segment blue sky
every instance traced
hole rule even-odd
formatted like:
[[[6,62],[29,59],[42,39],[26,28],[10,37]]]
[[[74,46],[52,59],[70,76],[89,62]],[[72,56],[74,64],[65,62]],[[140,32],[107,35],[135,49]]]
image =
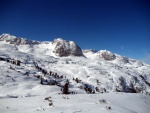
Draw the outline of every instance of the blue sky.
[[[8,33],[14,35],[18,37],[22,37],[35,40],[44,41],[51,41],[55,38],[62,38],[66,40],[71,40],[77,43],[81,48],[86,49],[91,49],[100,50],[105,49],[121,55],[140,60],[142,60],[150,64],[150,0],[0,0],[0,34],[4,33]]]

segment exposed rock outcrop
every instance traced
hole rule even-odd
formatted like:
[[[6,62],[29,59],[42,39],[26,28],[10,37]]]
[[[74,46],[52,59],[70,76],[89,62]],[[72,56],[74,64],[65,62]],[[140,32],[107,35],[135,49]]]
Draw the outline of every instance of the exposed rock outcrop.
[[[57,55],[61,57],[66,56],[71,56],[69,55],[76,56],[83,56],[83,54],[81,48],[72,41],[67,41],[60,38],[56,39],[53,41],[53,45],[56,47],[54,47],[54,51],[53,52]]]
[[[38,44],[41,42],[30,40],[28,40],[24,38],[18,38],[15,36],[13,36],[9,34],[2,34],[0,37],[0,41],[5,41],[9,43],[10,44],[18,45],[31,44]]]
[[[105,60],[112,60],[116,59],[116,55],[109,51],[105,50],[99,50],[101,51],[97,52],[98,57],[103,58]]]

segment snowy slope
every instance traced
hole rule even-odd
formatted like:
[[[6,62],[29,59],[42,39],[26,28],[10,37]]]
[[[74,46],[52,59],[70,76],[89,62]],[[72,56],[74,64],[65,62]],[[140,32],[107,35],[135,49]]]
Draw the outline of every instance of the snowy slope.
[[[150,95],[150,66],[142,62],[119,55],[106,50],[95,51],[91,50],[79,50],[80,55],[78,56],[71,54],[64,57],[58,56],[55,51],[57,43],[61,43],[63,47],[67,47],[69,51],[74,51],[75,43],[71,41],[65,41],[61,39],[57,39],[51,42],[49,41],[45,42],[33,41],[31,39],[29,44],[27,39],[21,38],[23,43],[18,42],[18,38],[7,34],[4,34],[0,36],[0,93],[0,105],[1,103],[0,111],[7,112],[17,112],[19,113],[23,111],[25,112],[47,112],[49,111],[58,113],[62,112],[66,113],[75,112],[81,112],[88,113],[97,112],[110,112],[105,107],[111,106],[112,108],[111,112],[118,113],[122,112],[129,113],[134,113],[140,111],[139,113],[147,113],[148,110],[150,110],[148,106],[150,102],[150,97],[147,95]],[[68,99],[63,99],[67,97],[61,93],[62,88],[67,82],[69,85],[69,93],[74,95],[68,95]],[[48,104],[50,100],[44,100],[44,98],[51,95],[54,100],[54,107],[49,106]],[[102,104],[99,100],[104,98],[109,103]],[[135,101],[137,104],[131,105],[134,103],[127,100],[127,99]],[[124,93],[113,93],[116,92],[128,92],[128,94]],[[16,65],[18,61],[21,61],[20,65]],[[7,40],[13,40],[13,43],[11,43]],[[11,103],[7,104],[8,99]],[[131,93],[140,93],[138,94],[129,94]],[[119,99],[125,102],[119,102]],[[141,112],[138,107],[141,106]],[[58,104],[62,101],[62,105]],[[81,104],[85,104],[85,106],[81,106]],[[29,104],[23,104],[22,102],[27,103]],[[15,100],[16,105],[13,104]],[[132,103],[127,105],[126,103]],[[90,109],[95,109],[91,111]],[[96,93],[97,95],[92,94]],[[27,110],[23,109],[27,108]],[[93,96],[90,98],[88,97]]]
[[[150,97],[146,95],[121,93],[107,93],[103,94],[99,94],[95,95],[94,94],[86,95],[88,94],[68,95],[57,95],[59,94],[53,95],[36,96],[20,97],[16,98],[12,97],[2,97],[0,100],[1,105],[0,108],[1,113],[149,113],[150,107],[149,109],[150,101]],[[111,108],[112,109],[107,109],[107,108]]]

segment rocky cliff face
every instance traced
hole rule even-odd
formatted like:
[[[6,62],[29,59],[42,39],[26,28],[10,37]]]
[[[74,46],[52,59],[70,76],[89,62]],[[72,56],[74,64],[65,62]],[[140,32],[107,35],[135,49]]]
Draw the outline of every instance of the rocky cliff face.
[[[53,42],[54,47],[55,45],[54,50],[53,52],[57,55],[61,57],[66,56],[72,55],[73,56],[83,56],[83,54],[81,48],[72,41],[68,41],[58,38],[59,39],[55,39]]]

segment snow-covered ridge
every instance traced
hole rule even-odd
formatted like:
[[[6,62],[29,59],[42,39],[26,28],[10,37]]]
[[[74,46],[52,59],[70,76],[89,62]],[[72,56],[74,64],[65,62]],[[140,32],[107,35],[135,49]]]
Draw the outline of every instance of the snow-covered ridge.
[[[31,46],[35,45],[36,46],[40,46],[41,48],[44,47],[45,49],[44,45],[45,43],[45,46],[49,46],[48,50],[49,49],[51,51],[57,56],[63,57],[64,56],[83,56],[83,54],[81,48],[72,41],[70,41],[64,40],[60,38],[54,39],[54,41],[50,42],[52,41],[43,41],[39,42],[41,41],[30,40],[23,38],[18,38],[15,36],[13,36],[9,34],[2,34],[0,37],[0,41],[4,41],[10,44],[15,45],[26,45]],[[20,48],[19,50],[21,50]],[[31,50],[33,50],[32,48]]]
[[[10,44],[18,45],[31,44],[38,44],[41,42],[37,41],[30,40],[23,38],[18,38],[15,36],[13,36],[9,34],[2,34],[0,37],[0,41],[5,41],[9,43]]]
[[[87,52],[96,53],[97,51],[98,50],[89,49],[85,49],[81,51],[84,53],[89,53]]]

